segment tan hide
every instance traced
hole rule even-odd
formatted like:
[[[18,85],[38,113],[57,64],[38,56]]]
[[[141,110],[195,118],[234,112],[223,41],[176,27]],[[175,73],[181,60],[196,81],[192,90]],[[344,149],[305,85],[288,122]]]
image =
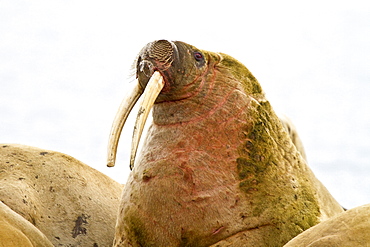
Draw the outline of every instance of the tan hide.
[[[33,225],[21,216],[12,210],[0,201],[0,247],[49,247],[53,246],[51,242],[46,238],[46,236]]]
[[[98,171],[67,155],[60,153],[27,146],[5,144],[0,146],[0,200],[37,227],[56,246],[108,246],[112,245],[120,195],[123,186]]]
[[[297,236],[286,244],[284,247],[307,247],[305,246],[314,247],[355,247],[370,246],[370,203],[347,211],[320,223]]]

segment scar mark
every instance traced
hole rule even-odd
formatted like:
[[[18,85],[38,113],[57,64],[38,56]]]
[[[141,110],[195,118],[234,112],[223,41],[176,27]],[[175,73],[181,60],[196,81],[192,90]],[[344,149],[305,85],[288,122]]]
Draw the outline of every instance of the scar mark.
[[[87,233],[87,229],[83,226],[87,224],[88,224],[87,219],[90,217],[88,216],[83,214],[80,216],[78,216],[76,222],[75,220],[75,225],[72,231],[72,237],[75,238],[79,235],[81,234],[86,235]]]
[[[219,227],[219,228],[214,230],[212,233],[212,235],[215,235],[222,231],[222,230],[226,228],[223,226]]]

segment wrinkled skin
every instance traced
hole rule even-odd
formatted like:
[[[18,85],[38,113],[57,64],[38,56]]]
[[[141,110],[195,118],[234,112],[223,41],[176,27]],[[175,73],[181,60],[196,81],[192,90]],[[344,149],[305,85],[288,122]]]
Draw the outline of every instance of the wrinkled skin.
[[[147,45],[140,53],[137,60],[137,76],[140,83],[144,88],[154,71],[159,71],[164,78],[165,84],[153,107],[153,121],[134,168],[123,191],[116,229],[114,246],[281,246],[298,234],[325,219],[343,211],[340,206],[316,178],[308,167],[266,99],[260,85],[251,73],[239,62],[226,54],[204,51],[182,42],[156,41]]]
[[[297,130],[295,126],[292,122],[288,117],[284,115],[280,115],[279,118],[284,128],[288,133],[292,141],[296,148],[300,153],[303,159],[306,160],[307,160],[306,154],[302,141],[299,136]]]

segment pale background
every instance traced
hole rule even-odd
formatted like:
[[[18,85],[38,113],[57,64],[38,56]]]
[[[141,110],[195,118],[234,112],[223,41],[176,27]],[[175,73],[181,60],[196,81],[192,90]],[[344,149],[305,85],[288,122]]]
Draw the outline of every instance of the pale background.
[[[92,1],[60,0],[52,1],[0,0],[0,142],[24,144],[66,153],[103,172],[121,183],[125,183],[129,172],[128,156],[132,130],[132,117],[123,131],[116,168],[106,168],[105,164],[108,136],[114,116],[132,78],[130,68],[135,56],[145,44],[156,39],[181,40],[206,50],[223,52],[233,56],[245,64],[259,80],[275,110],[286,114],[295,122],[306,148],[309,164],[317,176],[343,206],[350,208],[370,202],[370,44],[370,1],[345,1],[216,1]]]

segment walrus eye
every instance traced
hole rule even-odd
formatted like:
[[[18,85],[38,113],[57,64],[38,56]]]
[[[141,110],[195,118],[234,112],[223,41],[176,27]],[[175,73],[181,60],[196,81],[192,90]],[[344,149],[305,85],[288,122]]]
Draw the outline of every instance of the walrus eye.
[[[203,61],[204,59],[203,55],[201,54],[203,53],[198,52],[194,52],[194,56],[195,60],[199,61]]]

